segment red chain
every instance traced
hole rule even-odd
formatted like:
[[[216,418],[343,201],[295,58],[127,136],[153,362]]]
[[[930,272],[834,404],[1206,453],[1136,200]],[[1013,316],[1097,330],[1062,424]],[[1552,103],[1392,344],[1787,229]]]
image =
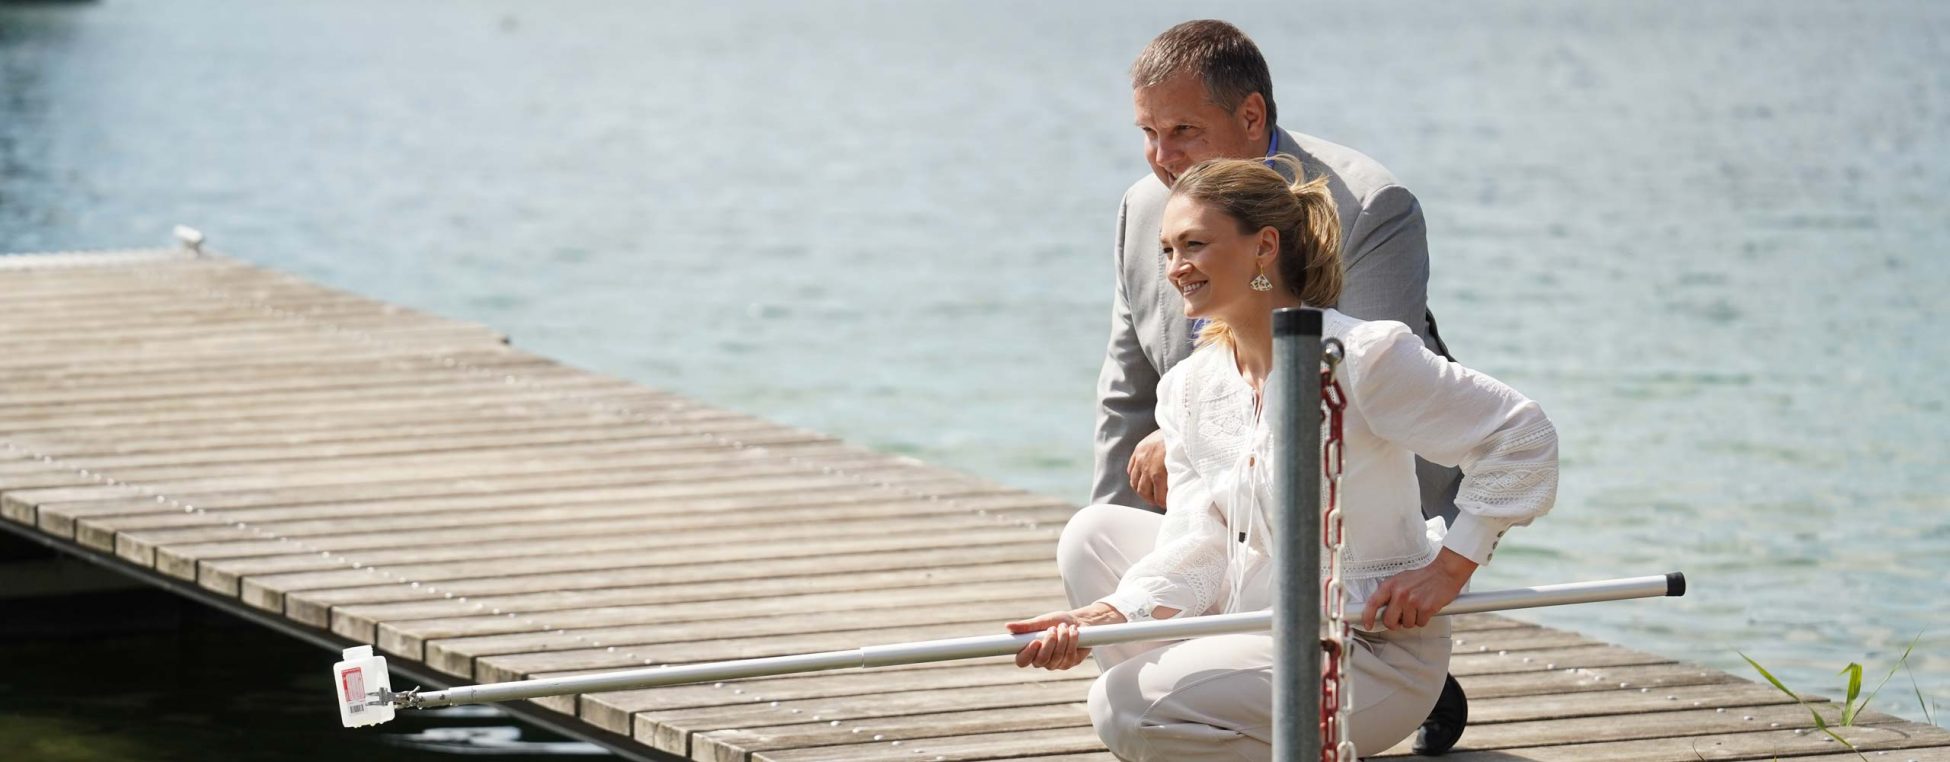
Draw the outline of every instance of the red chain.
[[[1343,416],[1346,406],[1346,396],[1329,363],[1322,370],[1322,406],[1326,435],[1323,440],[1322,463],[1325,485],[1325,499],[1321,513],[1323,545],[1329,573],[1323,583],[1324,618],[1321,642],[1324,654],[1321,693],[1320,737],[1323,762],[1356,762],[1351,739],[1345,738],[1347,717],[1351,704],[1346,676],[1349,630],[1345,615],[1345,599],[1341,579],[1340,549],[1344,540],[1344,527],[1338,503],[1338,487],[1344,464]]]

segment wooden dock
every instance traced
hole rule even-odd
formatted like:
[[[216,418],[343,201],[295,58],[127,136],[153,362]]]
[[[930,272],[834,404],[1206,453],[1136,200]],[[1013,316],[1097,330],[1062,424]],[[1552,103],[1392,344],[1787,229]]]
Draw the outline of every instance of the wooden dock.
[[[1056,536],[1073,505],[705,405],[522,352],[490,329],[398,308],[220,257],[147,251],[0,257],[0,527],[326,646],[374,643],[404,672],[430,687],[996,632],[1001,621],[1063,606],[1053,562]],[[1082,706],[1094,669],[1049,674],[991,661],[775,678],[545,700],[515,708],[522,716],[641,759],[799,762],[893,760],[1109,760]],[[1472,696],[1472,723],[1454,760],[1840,760],[1858,757],[1811,728],[1809,712],[1773,689],[1714,670],[1499,616],[1460,617],[1454,669]],[[1872,712],[1840,732],[1872,760],[1950,760],[1950,731]],[[323,670],[337,656],[320,652],[320,721],[330,721]]]

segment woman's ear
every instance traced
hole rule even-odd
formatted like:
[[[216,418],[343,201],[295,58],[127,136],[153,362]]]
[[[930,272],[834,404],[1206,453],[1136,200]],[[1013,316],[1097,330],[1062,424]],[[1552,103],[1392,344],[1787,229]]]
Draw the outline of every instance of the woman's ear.
[[[1272,268],[1280,250],[1280,235],[1278,230],[1270,225],[1261,229],[1258,236],[1257,247],[1255,253],[1255,264],[1262,268]]]

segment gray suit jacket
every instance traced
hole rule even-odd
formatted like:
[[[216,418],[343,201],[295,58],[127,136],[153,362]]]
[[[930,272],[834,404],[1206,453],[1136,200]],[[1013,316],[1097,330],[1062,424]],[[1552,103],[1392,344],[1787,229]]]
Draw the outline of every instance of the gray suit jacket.
[[[1155,430],[1156,387],[1162,375],[1191,353],[1193,339],[1178,292],[1169,285],[1158,238],[1168,189],[1153,175],[1148,175],[1128,189],[1121,206],[1115,252],[1117,278],[1107,356],[1100,375],[1092,502],[1149,507],[1131,488],[1125,468],[1136,443]],[[1326,175],[1342,224],[1344,291],[1337,309],[1365,320],[1392,320],[1406,324],[1434,351],[1445,354],[1426,308],[1429,271],[1425,223],[1417,199],[1377,162],[1351,148],[1280,130],[1280,152],[1300,160],[1309,178]],[[1424,466],[1425,514],[1441,514],[1442,491],[1450,495],[1446,513],[1453,516],[1454,470]]]

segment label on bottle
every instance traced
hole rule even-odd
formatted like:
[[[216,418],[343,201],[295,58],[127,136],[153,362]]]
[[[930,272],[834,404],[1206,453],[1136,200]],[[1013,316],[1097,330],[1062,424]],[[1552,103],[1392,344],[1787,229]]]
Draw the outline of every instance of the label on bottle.
[[[341,690],[349,713],[362,713],[366,705],[366,690],[364,684],[362,668],[357,667],[341,670]]]

